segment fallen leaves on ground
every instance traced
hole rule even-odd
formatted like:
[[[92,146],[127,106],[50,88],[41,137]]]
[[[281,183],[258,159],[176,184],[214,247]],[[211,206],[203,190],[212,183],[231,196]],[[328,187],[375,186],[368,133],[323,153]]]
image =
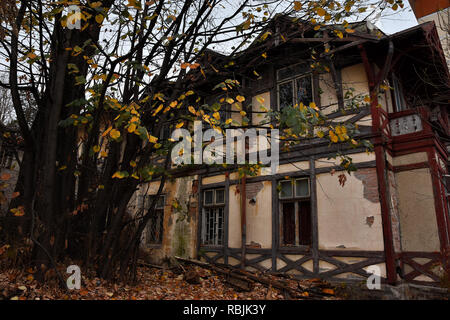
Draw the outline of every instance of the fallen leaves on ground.
[[[137,271],[137,281],[135,285],[108,282],[94,277],[90,278],[82,277],[81,289],[67,291],[60,288],[55,278],[40,285],[33,277],[29,270],[20,271],[15,269],[6,270],[0,273],[0,299],[19,300],[158,300],[280,300],[288,298],[284,293],[274,288],[265,286],[259,283],[255,283],[252,290],[248,292],[239,292],[228,284],[223,276],[215,274],[211,270],[196,266],[185,265],[182,273],[157,268],[139,267]],[[273,280],[280,281],[295,290],[303,288],[299,293],[298,299],[335,299],[339,299],[328,284],[317,279],[305,280],[298,280],[287,277],[276,276],[270,275]],[[187,283],[185,276],[188,272],[198,274],[198,284]],[[320,297],[313,293],[323,291],[324,295]]]

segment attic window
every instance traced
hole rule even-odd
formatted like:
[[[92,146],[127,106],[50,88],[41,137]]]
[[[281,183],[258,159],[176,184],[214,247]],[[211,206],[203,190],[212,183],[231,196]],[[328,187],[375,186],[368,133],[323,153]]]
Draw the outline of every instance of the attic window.
[[[403,88],[401,83],[397,77],[393,74],[392,76],[393,86],[393,91],[395,104],[395,108],[396,112],[403,111],[407,109],[407,108],[403,93]]]
[[[300,103],[307,105],[313,101],[313,86],[312,75],[308,73],[309,69],[303,64],[299,64],[291,67],[281,69],[277,71],[277,79],[278,83],[277,87],[278,91],[278,102],[279,110],[285,107]]]

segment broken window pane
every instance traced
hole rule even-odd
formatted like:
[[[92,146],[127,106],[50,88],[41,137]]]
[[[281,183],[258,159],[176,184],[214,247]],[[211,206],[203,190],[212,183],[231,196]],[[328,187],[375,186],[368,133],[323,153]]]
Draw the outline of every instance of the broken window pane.
[[[285,107],[292,106],[293,106],[293,82],[289,81],[278,86],[279,94],[279,106],[280,110]]]
[[[296,182],[296,191],[295,196],[298,197],[308,197],[309,195],[309,179],[297,179]]]
[[[306,76],[304,77],[298,78],[296,81],[296,103],[300,103],[301,102],[305,105],[309,105],[309,103],[313,101],[312,92],[312,85],[311,76]]]

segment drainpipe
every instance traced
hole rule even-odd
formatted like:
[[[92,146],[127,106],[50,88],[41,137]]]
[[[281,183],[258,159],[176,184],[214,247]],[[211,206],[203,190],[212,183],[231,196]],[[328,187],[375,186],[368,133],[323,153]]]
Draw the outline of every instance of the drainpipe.
[[[244,269],[245,267],[246,245],[246,175],[245,172],[241,180],[241,268]]]

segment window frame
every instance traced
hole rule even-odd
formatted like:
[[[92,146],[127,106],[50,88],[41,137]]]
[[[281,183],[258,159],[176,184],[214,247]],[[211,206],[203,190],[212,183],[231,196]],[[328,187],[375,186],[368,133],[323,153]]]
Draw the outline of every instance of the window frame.
[[[311,192],[310,188],[311,188],[310,178],[308,177],[295,177],[297,178],[280,180],[279,182],[280,186],[282,182],[291,182],[292,197],[282,197],[281,194],[281,189],[278,195],[279,200],[283,200],[300,199],[307,199],[311,197]],[[308,182],[308,195],[306,196],[296,196],[296,192],[297,188],[296,183],[299,180],[307,180]]]
[[[279,236],[279,242],[281,247],[286,248],[309,249],[312,245],[312,235],[313,231],[312,224],[312,218],[311,195],[311,182],[309,177],[294,177],[291,179],[287,179],[279,180],[278,183],[287,182],[291,182],[292,196],[288,197],[281,197],[281,190],[278,192],[279,214],[278,220],[280,233]],[[294,232],[294,244],[285,244],[284,241],[285,234],[284,233],[284,218],[283,205],[289,203],[294,203],[294,219],[295,223]],[[300,244],[300,208],[301,202],[309,204],[309,219],[311,223],[309,226],[309,230],[310,235],[309,244]],[[296,196],[297,185],[296,182],[300,180],[308,180],[308,196]]]
[[[303,78],[309,77],[311,85],[311,102],[315,102],[314,99],[314,94],[315,90],[313,74],[312,72],[306,72],[308,73],[294,75],[294,76],[278,81],[278,77],[277,80],[277,84],[276,82],[277,88],[277,110],[280,111],[282,110],[280,103],[280,86],[290,82],[291,84],[292,82],[292,101],[294,102],[294,106],[297,102],[298,99],[297,94],[298,93],[297,86],[297,80]]]
[[[158,196],[161,199],[162,197],[162,205],[158,205],[159,199],[157,201],[155,207],[155,212],[161,212],[160,217],[161,221],[159,226],[161,227],[160,234],[161,234],[160,238],[161,238],[158,242],[154,242],[150,240],[150,232],[148,232],[148,234],[147,245],[151,247],[158,247],[162,246],[164,235],[164,219],[165,213],[166,199],[167,199],[165,194],[162,194]],[[146,211],[150,210],[150,205],[152,197],[158,197],[157,196],[157,195],[150,195],[146,194],[148,195],[143,195],[143,209]],[[147,223],[146,228],[150,228],[150,222],[153,220],[149,219]],[[149,205],[147,208],[147,200]]]
[[[220,247],[224,246],[225,224],[226,194],[225,196],[226,189],[223,187],[217,187],[219,188],[204,189],[202,194],[203,198],[201,212],[202,215],[201,222],[200,245],[204,247]],[[217,243],[205,243],[206,239],[207,229],[207,219],[206,215],[208,210],[215,210],[218,209],[222,209],[221,226],[220,228],[214,228],[214,233],[218,233],[221,229],[221,237],[217,234],[213,237]],[[213,190],[213,202],[209,204],[205,203],[206,199],[205,193]],[[217,202],[217,191],[223,191],[223,202]],[[218,219],[218,217],[215,218]]]

